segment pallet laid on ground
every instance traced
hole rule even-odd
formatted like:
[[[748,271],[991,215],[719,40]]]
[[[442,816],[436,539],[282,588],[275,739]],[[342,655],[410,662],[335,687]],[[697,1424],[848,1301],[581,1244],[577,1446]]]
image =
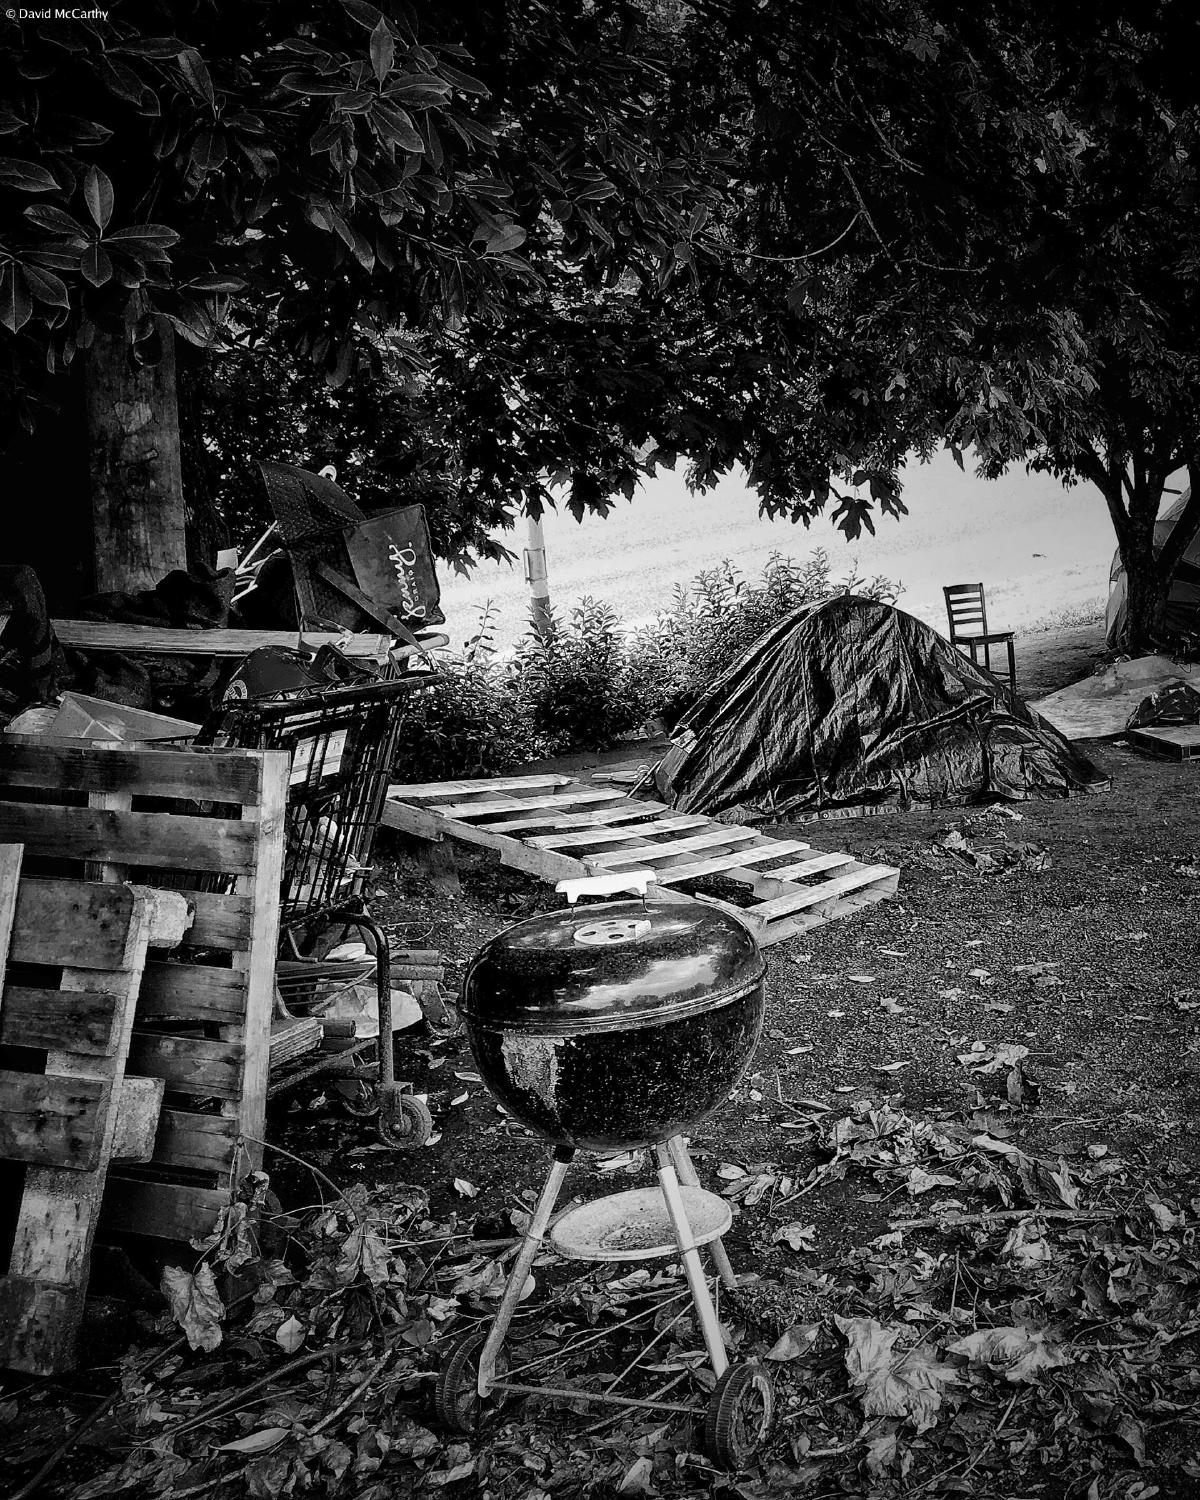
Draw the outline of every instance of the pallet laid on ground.
[[[25,844],[25,871],[81,874],[111,882],[128,879],[183,890],[194,907],[194,924],[175,955],[152,954],[140,988],[129,1056],[129,1074],[165,1080],[166,1098],[151,1164],[123,1167],[109,1176],[103,1229],[184,1240],[209,1232],[244,1172],[259,1165],[264,1130],[288,772],[287,753],[237,750],[152,750],[14,737],[0,740],[0,840]]]
[[[710,876],[731,880],[746,888],[752,903],[744,907],[717,901],[751,926],[762,946],[806,931],[895,892],[900,872],[887,865],[860,863],[847,854],[821,852],[803,841],[768,837],[751,828],[729,826],[699,814],[680,814],[659,802],[628,797],[617,788],[588,786],[560,774],[390,787],[383,820],[388,826],[433,842],[448,837],[495,849],[505,864],[551,882],[582,876],[646,870],[652,874],[651,895]]]
[[[1125,734],[1130,744],[1157,755],[1182,761],[1200,756],[1200,725],[1176,725],[1172,726],[1154,726],[1130,730]]]
[[[6,1199],[16,1208],[15,1230],[6,1273],[0,1275],[0,1367],[45,1375],[73,1367],[90,1266],[90,1255],[111,1162],[132,1151],[150,1153],[150,1130],[132,1130],[128,1105],[137,1106],[152,1130],[164,1089],[125,1088],[136,1001],[150,949],[177,945],[193,918],[183,893],[65,879],[17,879],[12,851],[0,848],[0,907],[14,910],[6,965],[0,961],[0,1042],[8,1066],[0,1070],[0,1158],[5,1164]]]

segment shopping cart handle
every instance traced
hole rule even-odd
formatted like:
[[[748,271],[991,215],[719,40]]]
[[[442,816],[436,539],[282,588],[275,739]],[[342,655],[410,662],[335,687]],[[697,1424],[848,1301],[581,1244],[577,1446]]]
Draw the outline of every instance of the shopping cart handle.
[[[653,871],[645,869],[627,871],[593,876],[564,879],[556,884],[556,891],[566,895],[569,904],[575,904],[581,895],[606,895],[624,892],[645,898],[648,887],[654,877]]]

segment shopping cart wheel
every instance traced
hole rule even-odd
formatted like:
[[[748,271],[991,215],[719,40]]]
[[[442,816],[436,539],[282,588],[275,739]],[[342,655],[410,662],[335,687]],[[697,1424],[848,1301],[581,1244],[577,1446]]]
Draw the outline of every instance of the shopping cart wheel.
[[[772,1423],[775,1407],[774,1388],[770,1373],[759,1364],[743,1364],[730,1367],[720,1378],[709,1400],[705,1422],[704,1447],[710,1458],[722,1468],[735,1472],[745,1467],[766,1439]]]
[[[356,1119],[368,1120],[376,1117],[380,1111],[380,1103],[377,1083],[365,1077],[352,1077],[338,1081],[335,1093],[338,1105],[346,1113]]]
[[[427,1142],[433,1130],[432,1116],[424,1101],[411,1094],[395,1094],[381,1106],[376,1132],[384,1144],[400,1150],[416,1149]]]
[[[485,1330],[462,1335],[452,1346],[439,1367],[434,1400],[438,1420],[445,1427],[458,1433],[475,1434],[493,1398],[484,1403],[479,1398],[477,1385],[480,1357],[488,1335]],[[497,1359],[496,1374],[502,1377],[507,1368],[507,1361],[502,1350]]]

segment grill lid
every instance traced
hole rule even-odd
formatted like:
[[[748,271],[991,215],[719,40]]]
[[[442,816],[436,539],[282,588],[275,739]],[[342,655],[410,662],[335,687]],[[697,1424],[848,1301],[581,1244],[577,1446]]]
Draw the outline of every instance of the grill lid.
[[[573,909],[535,917],[505,930],[478,951],[467,973],[460,1010],[469,1023],[500,1030],[514,1029],[555,1034],[635,1026],[713,1009],[760,983],[766,965],[748,928],[720,908],[698,901],[624,901]]]

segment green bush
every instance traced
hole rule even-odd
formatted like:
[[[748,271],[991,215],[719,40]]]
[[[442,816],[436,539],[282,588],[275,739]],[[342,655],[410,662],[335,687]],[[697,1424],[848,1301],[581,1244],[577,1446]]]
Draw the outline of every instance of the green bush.
[[[495,661],[490,604],[484,611],[477,634],[468,642],[462,657],[447,660],[428,686],[412,696],[403,719],[392,770],[397,780],[413,782],[475,778],[508,774],[525,765],[554,753],[555,747],[536,727],[527,703],[514,690],[510,678]]]
[[[513,691],[527,708],[538,732],[565,749],[577,746],[590,749],[603,748],[640,725],[648,714],[629,662],[621,623],[611,606],[588,597],[581,600],[564,622],[554,615],[540,633],[530,632],[519,645],[510,668]]]

